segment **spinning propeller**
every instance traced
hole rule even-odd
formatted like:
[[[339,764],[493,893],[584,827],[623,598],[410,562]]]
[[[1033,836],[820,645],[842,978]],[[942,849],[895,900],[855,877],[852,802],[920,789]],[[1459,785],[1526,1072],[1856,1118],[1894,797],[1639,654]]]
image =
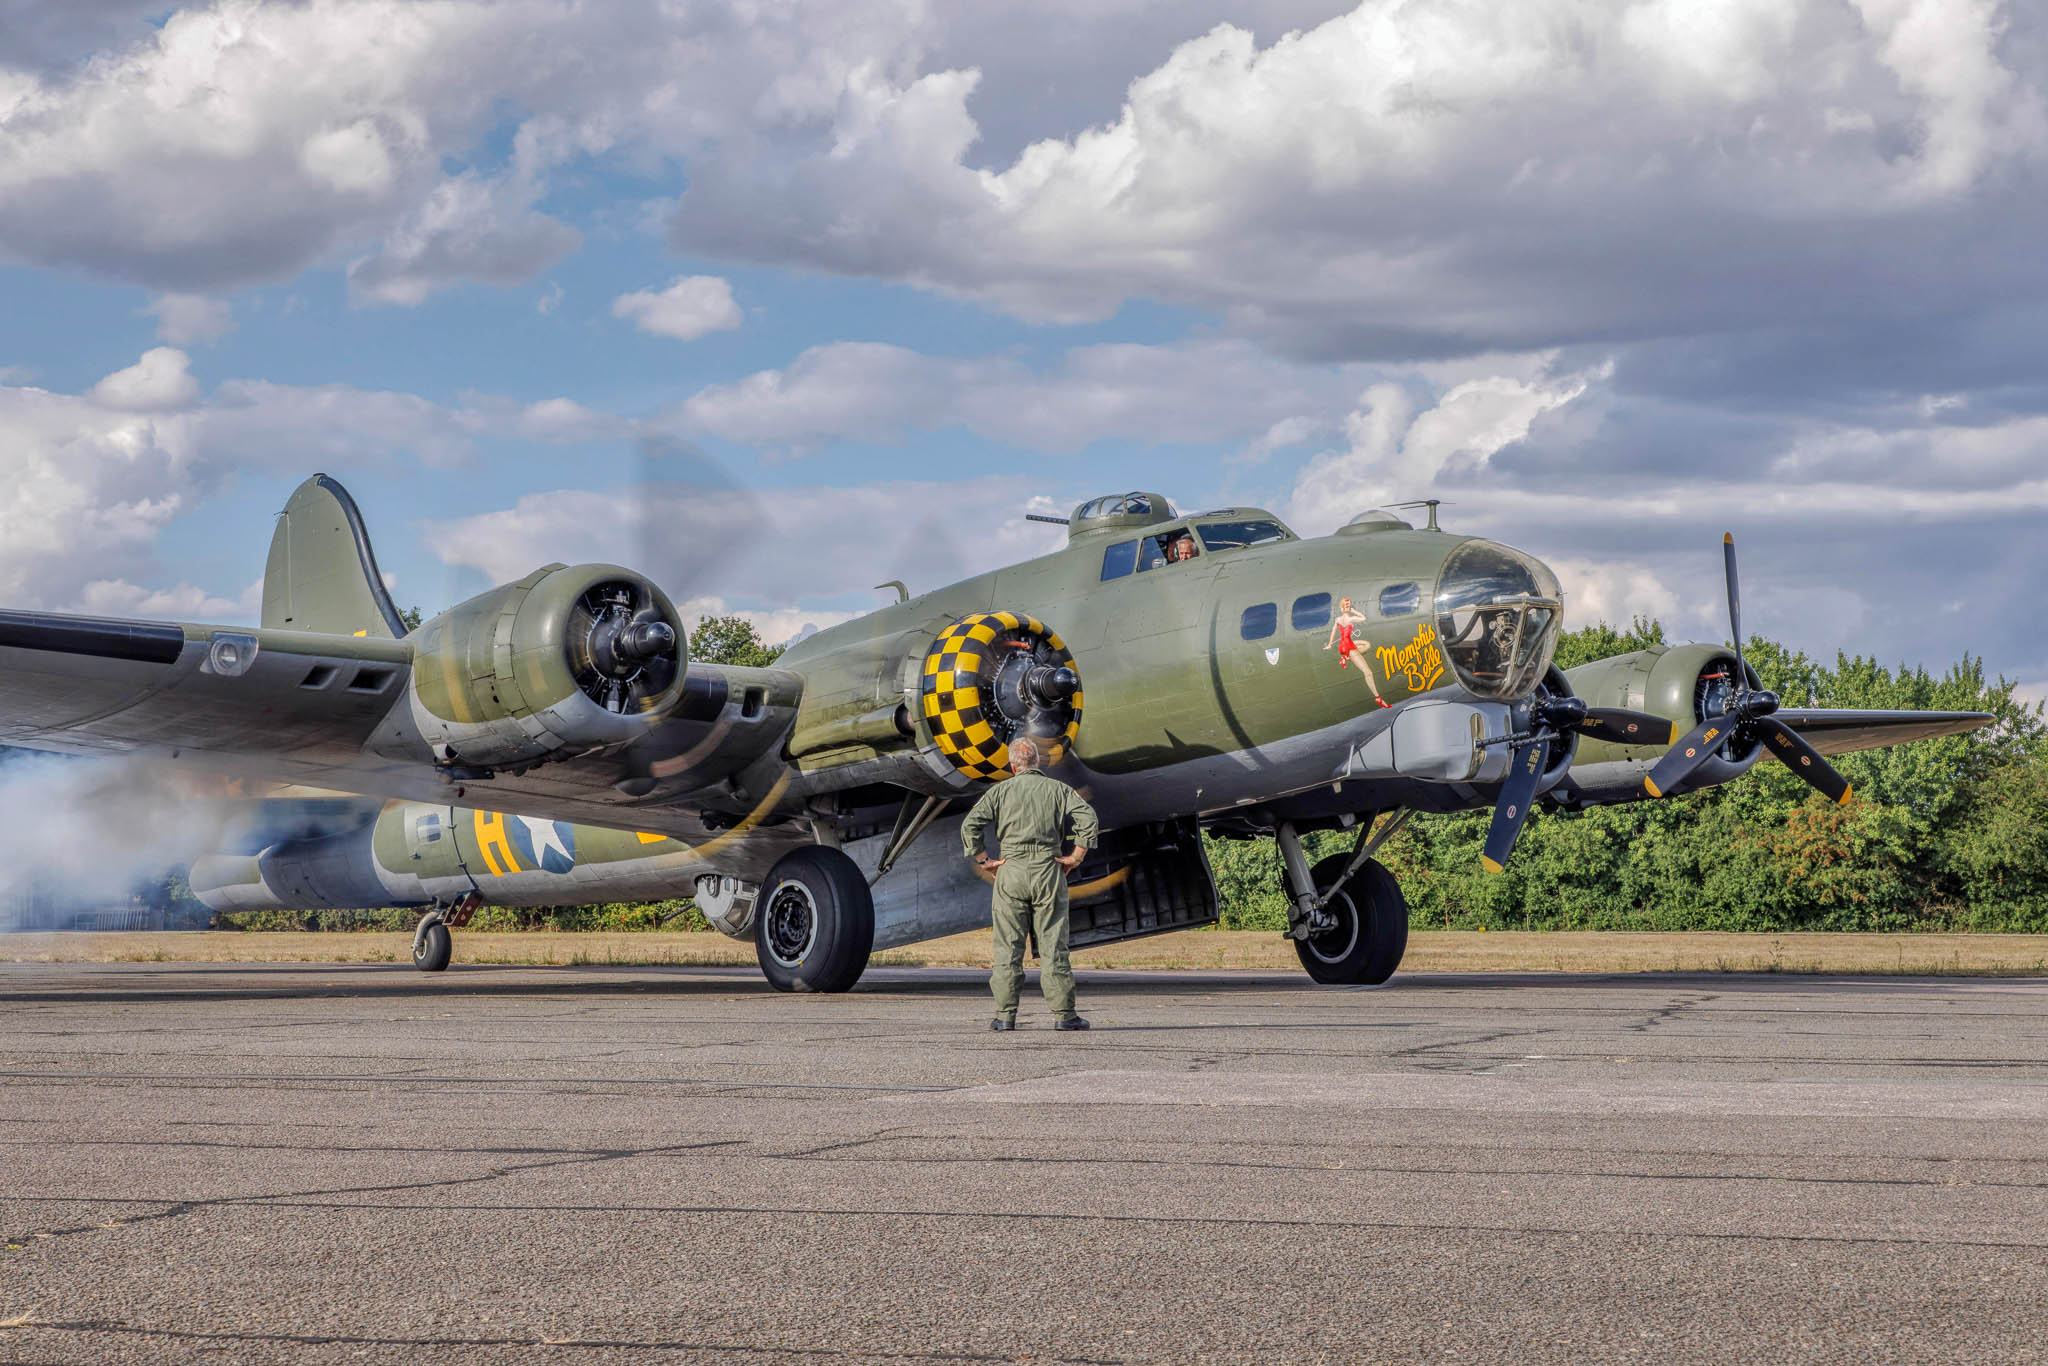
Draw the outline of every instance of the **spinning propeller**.
[[[1837,803],[1847,803],[1853,788],[1802,735],[1774,715],[1780,707],[1780,697],[1769,690],[1749,688],[1747,667],[1743,661],[1737,566],[1732,534],[1724,534],[1724,553],[1730,617],[1737,663],[1725,711],[1706,720],[1674,745],[1644,779],[1644,788],[1652,798],[1668,794],[1733,742],[1742,741],[1745,749],[1759,741],[1805,782]]]
[[[1529,699],[1528,729],[1503,740],[1513,748],[1509,774],[1502,784],[1482,855],[1482,865],[1491,873],[1501,873],[1526,821],[1540,782],[1548,766],[1553,742],[1569,732],[1619,744],[1669,743],[1677,728],[1663,717],[1622,709],[1592,708],[1583,699],[1553,694],[1541,683]]]

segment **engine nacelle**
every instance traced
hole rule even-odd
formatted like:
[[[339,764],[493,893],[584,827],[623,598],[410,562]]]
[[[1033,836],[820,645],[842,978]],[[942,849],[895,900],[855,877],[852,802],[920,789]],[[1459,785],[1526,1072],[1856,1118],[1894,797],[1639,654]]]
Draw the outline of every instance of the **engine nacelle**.
[[[1694,644],[1678,646],[1657,646],[1566,670],[1573,693],[1594,707],[1624,708],[1666,717],[1684,733],[1709,716],[1723,713],[1736,683],[1737,660],[1732,650],[1721,646]],[[1549,795],[1556,802],[1569,808],[1645,798],[1642,779],[1666,751],[1664,745],[1626,746],[1582,737],[1568,773]],[[1690,791],[1725,783],[1747,771],[1761,753],[1758,745],[1732,743],[1724,755],[1704,765],[1676,792]],[[1757,685],[1751,669],[1749,683]]]
[[[630,742],[664,720],[682,698],[687,656],[684,629],[673,603],[645,577],[610,564],[551,565],[457,605],[424,623],[407,638],[414,650],[410,703],[413,723],[438,763],[451,768],[487,770],[567,757]]]

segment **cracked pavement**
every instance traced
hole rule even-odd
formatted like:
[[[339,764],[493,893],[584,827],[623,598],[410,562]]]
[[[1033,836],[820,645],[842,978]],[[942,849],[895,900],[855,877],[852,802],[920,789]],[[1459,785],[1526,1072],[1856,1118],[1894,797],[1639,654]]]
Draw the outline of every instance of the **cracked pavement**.
[[[1090,1035],[1053,1034],[1027,987],[1024,1030],[990,1035],[982,978],[950,969],[878,969],[848,997],[779,997],[746,970],[462,967],[428,978],[402,966],[0,965],[0,1362],[1223,1362],[1266,1361],[2025,1362],[2048,1355],[2048,980],[1405,975],[1383,991],[1329,991],[1287,974],[1088,973],[1079,976]]]

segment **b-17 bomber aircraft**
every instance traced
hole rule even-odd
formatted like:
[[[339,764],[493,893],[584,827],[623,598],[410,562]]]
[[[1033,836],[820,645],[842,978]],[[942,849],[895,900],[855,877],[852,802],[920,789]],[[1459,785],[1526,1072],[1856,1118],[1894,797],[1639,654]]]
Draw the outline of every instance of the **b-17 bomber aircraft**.
[[[337,795],[270,799],[253,837],[195,862],[191,887],[213,909],[420,907],[415,964],[444,968],[451,935],[481,904],[542,905],[690,896],[724,934],[753,939],[765,977],[780,990],[844,991],[861,976],[871,952],[989,924],[987,886],[958,849],[958,824],[979,791],[1008,777],[1006,742],[1021,734],[1050,740],[1055,770],[1097,808],[1105,833],[1072,880],[1076,947],[1214,922],[1219,905],[1200,835],[1276,839],[1300,962],[1321,983],[1380,984],[1405,952],[1409,914],[1399,885],[1373,854],[1412,813],[1493,808],[1484,861],[1498,871],[1536,801],[1567,809],[1681,794],[1736,780],[1767,752],[1835,801],[1851,793],[1823,756],[1976,729],[1988,714],[1785,709],[1744,661],[1732,539],[1725,558],[1735,645],[1658,646],[1562,671],[1551,664],[1563,617],[1558,579],[1536,558],[1504,545],[1372,510],[1329,535],[1305,539],[1254,507],[1182,515],[1157,493],[1110,494],[1075,508],[1062,550],[914,596],[796,642],[766,669],[692,661],[678,609],[648,577],[613,564],[547,565],[407,629],[384,587],[357,505],[337,482],[318,474],[295,491],[276,524],[258,630],[0,611],[0,743],[84,755],[151,755],[200,775],[230,774]],[[1309,865],[1303,833],[1354,830],[1352,850]]]

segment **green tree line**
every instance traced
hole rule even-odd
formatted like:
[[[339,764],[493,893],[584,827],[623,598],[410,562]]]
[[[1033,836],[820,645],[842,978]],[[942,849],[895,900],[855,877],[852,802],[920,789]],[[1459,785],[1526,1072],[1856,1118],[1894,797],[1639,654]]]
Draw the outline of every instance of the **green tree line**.
[[[1940,674],[1840,654],[1831,666],[1757,636],[1744,643],[1747,659],[1789,706],[1985,711],[1999,718],[1985,730],[1832,759],[1856,790],[1848,806],[1830,804],[1767,756],[1741,779],[1704,792],[1566,814],[1537,808],[1505,873],[1489,876],[1478,863],[1490,812],[1417,817],[1379,855],[1402,882],[1415,928],[1716,930],[1964,930],[2048,932],[2048,730],[2041,705],[2015,701],[2010,682],[1986,679],[1981,659],[1967,656]],[[1209,842],[1227,927],[1278,929],[1286,920],[1273,842]],[[1565,668],[1664,641],[1660,623],[1638,619],[1627,631],[1603,624],[1568,634],[1557,660]],[[1311,836],[1311,859],[1348,847],[1350,834]]]

